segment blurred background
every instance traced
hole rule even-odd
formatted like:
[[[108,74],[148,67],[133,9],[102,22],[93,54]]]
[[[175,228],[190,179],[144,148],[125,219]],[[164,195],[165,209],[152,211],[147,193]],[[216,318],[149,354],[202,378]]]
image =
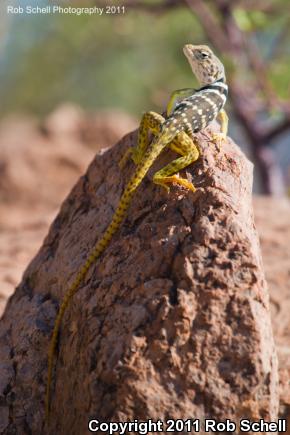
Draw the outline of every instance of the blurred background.
[[[254,204],[255,220],[259,231],[266,277],[269,284],[274,330],[280,361],[281,403],[280,416],[290,417],[290,346],[290,207],[289,202],[290,168],[290,0],[181,0],[65,1],[51,2],[47,0],[1,0],[0,7],[0,293],[0,315],[4,308],[8,297],[20,280],[23,272],[39,248],[63,200],[100,148],[111,146],[127,133],[136,128],[143,112],[150,110],[163,112],[172,90],[198,86],[181,49],[185,43],[209,44],[225,63],[230,92],[227,108],[230,120],[229,134],[254,163]],[[97,7],[94,14],[78,13],[78,9],[53,14],[52,9],[55,4],[64,8]],[[25,6],[51,8],[51,12],[31,14],[25,12]],[[13,12],[8,12],[8,6],[14,7]]]
[[[31,115],[42,121],[53,111],[65,102],[70,102],[89,112],[96,112],[113,109],[131,115],[136,125],[143,111],[150,110],[162,111],[172,90],[196,85],[190,69],[182,53],[182,47],[186,42],[210,44],[224,60],[230,86],[230,101],[227,106],[230,116],[230,134],[255,163],[255,192],[280,195],[286,193],[290,184],[290,101],[290,16],[288,0],[139,0],[110,1],[90,0],[81,2],[67,1],[52,2],[43,0],[1,1],[0,113],[2,118],[12,113]],[[103,14],[51,13],[30,14],[25,12],[26,5],[45,7],[56,4],[65,7],[96,7],[103,10]],[[24,13],[7,13],[7,5],[24,8]]]

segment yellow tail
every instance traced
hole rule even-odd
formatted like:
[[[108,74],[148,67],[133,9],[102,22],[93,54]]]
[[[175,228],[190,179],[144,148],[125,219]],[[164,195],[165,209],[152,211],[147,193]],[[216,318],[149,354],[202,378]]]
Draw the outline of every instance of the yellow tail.
[[[65,312],[72,298],[76,292],[79,286],[84,279],[91,265],[97,260],[107,247],[116,231],[118,230],[122,222],[125,217],[133,195],[135,191],[143,179],[152,164],[162,150],[172,138],[172,136],[166,137],[169,135],[161,135],[155,143],[152,143],[141,164],[137,167],[135,172],[131,179],[128,183],[121,197],[117,208],[110,224],[107,228],[102,238],[95,245],[85,263],[78,272],[74,281],[65,294],[59,309],[54,325],[52,336],[49,347],[48,356],[48,369],[47,384],[45,402],[45,409],[46,419],[48,422],[50,407],[50,394],[52,377],[53,363],[57,340],[61,323]]]
[[[48,355],[48,371],[46,395],[46,417],[48,420],[49,413],[50,391],[52,376],[53,362],[59,330],[65,312],[72,298],[76,292],[79,286],[84,279],[90,267],[100,256],[107,247],[113,236],[120,226],[126,214],[133,192],[132,193],[126,190],[122,196],[118,206],[111,222],[100,241],[95,246],[91,252],[85,263],[78,272],[74,281],[65,294],[59,309],[54,325],[52,336],[50,343]]]

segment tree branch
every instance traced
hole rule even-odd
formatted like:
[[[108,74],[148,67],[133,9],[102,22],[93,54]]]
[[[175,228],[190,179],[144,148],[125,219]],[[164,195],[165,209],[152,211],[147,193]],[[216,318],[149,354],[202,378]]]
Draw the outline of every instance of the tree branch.
[[[265,141],[269,142],[274,140],[274,139],[285,132],[290,129],[290,117],[288,117],[273,127],[272,127],[267,130],[266,131],[264,135]]]
[[[258,109],[267,112],[267,106],[264,99],[262,108],[256,95],[255,90],[260,88],[264,94],[270,94],[266,80],[266,76],[263,76],[262,87],[259,80],[260,76],[258,72],[263,66],[262,61],[259,56],[255,62],[253,47],[248,45],[246,40],[241,30],[237,25],[234,18],[232,9],[233,3],[226,0],[218,0],[214,2],[198,0],[185,0],[194,14],[198,16],[210,41],[213,46],[223,53],[229,53],[233,61],[233,65],[238,65],[240,69],[243,64],[249,68],[254,67],[255,73],[258,74],[253,83],[248,86],[242,85],[240,81],[241,74],[233,75],[232,73],[229,77],[231,93],[231,99],[234,113],[244,129],[251,147],[253,156],[261,177],[264,193],[272,193],[277,192],[281,193],[281,186],[276,175],[280,170],[275,160],[273,153],[267,146],[272,139],[288,127],[288,121],[264,133],[264,128],[258,120],[257,115]],[[215,13],[210,9],[209,4],[214,8]]]
[[[219,23],[214,14],[210,10],[203,0],[185,0],[185,2],[194,14],[198,16],[202,24],[209,39],[214,46],[221,52],[228,52],[232,49],[224,33],[220,27]]]

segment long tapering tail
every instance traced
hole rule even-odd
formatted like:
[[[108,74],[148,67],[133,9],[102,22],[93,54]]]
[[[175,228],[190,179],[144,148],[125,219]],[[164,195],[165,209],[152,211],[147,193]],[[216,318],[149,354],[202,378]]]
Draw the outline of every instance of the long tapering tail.
[[[128,209],[133,195],[135,191],[141,182],[156,158],[167,144],[173,138],[166,135],[160,136],[155,142],[151,144],[150,148],[145,155],[141,164],[136,168],[135,172],[125,188],[111,222],[107,228],[102,238],[98,241],[88,257],[85,263],[78,272],[76,277],[72,284],[67,291],[64,296],[55,321],[52,335],[49,347],[48,356],[48,370],[45,403],[45,410],[46,420],[48,423],[50,407],[50,396],[54,356],[61,323],[65,312],[72,298],[85,278],[90,267],[100,256],[104,251],[110,242],[113,236],[119,228],[126,215]]]
[[[81,283],[85,278],[90,267],[100,256],[107,247],[113,236],[120,226],[125,216],[132,196],[134,192],[126,189],[121,198],[118,206],[111,222],[101,239],[97,243],[88,257],[85,263],[78,272],[76,277],[72,284],[67,291],[64,296],[57,315],[54,325],[52,336],[50,343],[48,355],[48,370],[46,394],[45,406],[46,408],[46,420],[49,416],[50,398],[50,393],[52,377],[53,362],[60,326],[65,312],[71,300]]]

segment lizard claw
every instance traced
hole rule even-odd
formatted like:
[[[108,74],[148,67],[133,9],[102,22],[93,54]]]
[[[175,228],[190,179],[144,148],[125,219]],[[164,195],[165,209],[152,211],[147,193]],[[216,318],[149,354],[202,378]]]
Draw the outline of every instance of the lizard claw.
[[[162,179],[158,180],[153,180],[156,184],[160,185],[166,189],[169,194],[170,190],[170,189],[168,185],[170,183],[177,184],[184,187],[189,190],[193,192],[197,191],[193,184],[186,179],[184,178],[182,178],[177,175],[172,175],[174,176],[164,177],[163,181]]]
[[[220,152],[222,148],[222,146],[226,141],[227,136],[223,133],[214,133],[212,136],[212,141],[216,146],[218,148],[218,152]]]
[[[192,183],[186,179],[181,177],[177,174],[176,174],[171,177],[171,182],[172,182],[184,187],[189,190],[195,193],[196,189]]]
[[[178,182],[176,179],[177,184],[178,184],[193,192],[197,191],[196,190],[196,189],[192,183],[187,180],[183,178],[179,178]]]
[[[156,182],[155,180],[155,184],[157,184],[163,188],[164,188],[169,195],[170,192],[170,187],[164,182],[165,183],[160,182]]]

